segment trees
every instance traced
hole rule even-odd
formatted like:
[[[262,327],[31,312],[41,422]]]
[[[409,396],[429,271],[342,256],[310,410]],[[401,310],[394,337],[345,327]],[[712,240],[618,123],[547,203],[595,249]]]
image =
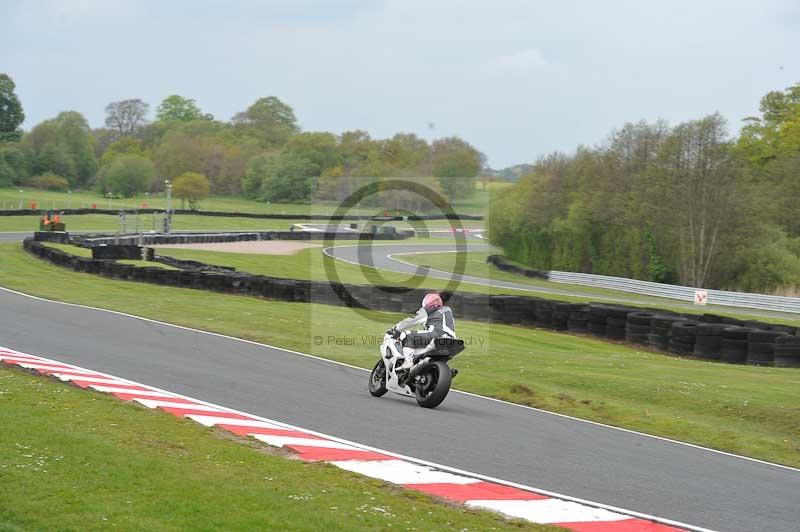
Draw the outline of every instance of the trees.
[[[438,178],[444,191],[451,200],[468,197],[474,193],[475,183],[482,167],[481,153],[465,141],[457,137],[449,137],[434,141],[431,146],[432,174]]]
[[[314,187],[314,177],[319,174],[319,167],[306,157],[286,151],[276,156],[264,154],[250,160],[242,186],[247,195],[264,201],[284,203],[299,202],[306,202],[310,200]]]
[[[721,253],[725,233],[730,231],[739,206],[737,194],[737,176],[730,154],[726,120],[717,113],[698,120],[691,121],[677,126],[663,144],[657,158],[658,163],[650,181],[657,223],[672,233],[672,238],[677,245],[679,279],[682,284],[699,287],[705,286]]]
[[[325,132],[305,132],[294,136],[289,139],[284,148],[285,151],[308,159],[318,167],[320,173],[332,168],[341,165],[342,161],[342,157],[339,152],[338,140],[335,135]]]
[[[187,172],[177,177],[173,183],[173,194],[182,201],[188,201],[191,210],[196,210],[199,202],[207,198],[209,194],[210,188],[209,181],[204,175],[193,172]]]
[[[19,128],[24,121],[25,117],[21,104],[15,92],[16,85],[11,78],[6,74],[0,72],[0,142],[18,141],[23,134]]]
[[[195,100],[186,98],[174,94],[167,97],[161,102],[156,111],[156,120],[163,122],[175,121],[180,122],[189,122],[195,120],[213,120],[213,116],[209,114],[204,114],[197,105]]]
[[[127,197],[132,197],[141,192],[149,190],[153,182],[156,172],[155,167],[149,159],[140,155],[131,154],[118,156],[108,166],[101,168],[98,181],[101,191],[105,193],[109,192]]]
[[[772,96],[762,103],[763,117],[751,120],[735,146],[728,138],[726,121],[718,113],[671,127],[663,122],[627,124],[612,133],[606,143],[596,148],[579,148],[573,155],[555,154],[538,160],[531,172],[497,198],[488,208],[487,231],[491,242],[502,247],[506,255],[540,269],[568,270],[724,289],[781,290],[797,286],[800,275],[800,238],[792,232],[796,217],[796,200],[785,201],[798,174],[783,173],[781,163],[791,165],[800,150],[792,151],[790,142],[794,109],[791,99]]]
[[[241,194],[240,186],[247,162],[258,150],[257,145],[249,139],[231,139],[224,124],[203,120],[189,122],[177,122],[164,133],[159,142],[155,143],[152,153],[153,159],[161,175],[173,179],[186,172],[197,172],[206,176],[209,180],[212,192],[216,194]]]
[[[753,179],[763,194],[770,199],[765,203],[774,222],[785,229],[792,236],[800,236],[800,217],[796,216],[797,205],[800,200],[800,182],[797,178],[800,173],[800,83],[780,92],[769,92],[761,101],[761,116],[749,118],[736,144],[736,154],[743,159],[743,164],[749,167]]]
[[[273,147],[282,145],[293,135],[299,133],[299,127],[293,109],[276,97],[271,96],[260,98],[245,111],[236,114],[232,120],[233,125],[242,135],[254,137],[263,147]]]
[[[22,144],[29,162],[32,174],[42,174],[49,171],[66,178],[73,187],[86,186],[97,171],[98,165],[94,150],[94,140],[86,120],[81,114],[73,111],[61,112],[56,118],[41,122],[29,133],[24,136]]]
[[[23,184],[29,176],[29,166],[27,158],[19,143],[0,143],[0,187]]]
[[[108,146],[100,160],[101,166],[106,166],[119,156],[127,154],[140,155],[144,155],[145,153],[140,140],[131,136],[125,136],[114,142]]]
[[[110,103],[106,106],[105,110],[107,114],[105,121],[106,126],[116,131],[119,139],[119,137],[136,133],[146,124],[146,118],[150,105],[139,99],[128,99]]]

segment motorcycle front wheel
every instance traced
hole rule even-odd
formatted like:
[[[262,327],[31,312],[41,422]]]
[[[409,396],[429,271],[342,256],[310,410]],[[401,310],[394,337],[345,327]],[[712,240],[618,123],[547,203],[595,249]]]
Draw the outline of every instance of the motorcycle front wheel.
[[[421,407],[428,408],[435,408],[444,400],[448,393],[451,385],[452,374],[448,365],[442,361],[434,361],[417,376],[415,384],[415,394],[417,402]]]
[[[382,360],[378,360],[370,375],[368,389],[372,396],[379,397],[383,396],[387,392],[386,383],[387,378],[385,365]]]

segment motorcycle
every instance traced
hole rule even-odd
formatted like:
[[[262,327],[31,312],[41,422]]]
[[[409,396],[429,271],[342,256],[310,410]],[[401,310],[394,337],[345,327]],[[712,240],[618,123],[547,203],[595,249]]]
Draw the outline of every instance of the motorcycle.
[[[380,359],[371,372],[368,388],[372,396],[381,397],[388,391],[407,397],[414,397],[420,406],[426,408],[435,408],[444,401],[450,389],[452,378],[458,374],[457,370],[449,367],[447,362],[465,349],[464,340],[444,337],[435,339],[422,348],[403,347],[392,329],[385,334],[380,349]],[[401,368],[404,359],[411,357],[413,364],[410,368]]]

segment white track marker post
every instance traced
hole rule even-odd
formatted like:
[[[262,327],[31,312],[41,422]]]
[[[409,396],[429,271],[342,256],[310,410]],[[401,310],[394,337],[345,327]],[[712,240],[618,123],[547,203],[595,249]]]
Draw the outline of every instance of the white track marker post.
[[[708,299],[708,292],[705,290],[695,290],[694,295],[694,304],[703,306],[707,305]]]

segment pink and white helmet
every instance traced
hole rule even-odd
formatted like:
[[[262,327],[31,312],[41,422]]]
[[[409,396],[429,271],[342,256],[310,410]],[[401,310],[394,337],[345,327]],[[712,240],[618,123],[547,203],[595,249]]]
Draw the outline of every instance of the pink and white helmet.
[[[422,307],[426,309],[434,308],[438,308],[443,306],[443,301],[438,293],[429,293],[424,296],[422,303]]]

